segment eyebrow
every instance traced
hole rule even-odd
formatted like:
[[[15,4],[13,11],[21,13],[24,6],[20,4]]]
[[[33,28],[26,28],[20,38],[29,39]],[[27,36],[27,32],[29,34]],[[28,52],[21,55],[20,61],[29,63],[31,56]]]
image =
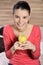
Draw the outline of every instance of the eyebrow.
[[[20,16],[16,15],[14,16],[18,17]]]

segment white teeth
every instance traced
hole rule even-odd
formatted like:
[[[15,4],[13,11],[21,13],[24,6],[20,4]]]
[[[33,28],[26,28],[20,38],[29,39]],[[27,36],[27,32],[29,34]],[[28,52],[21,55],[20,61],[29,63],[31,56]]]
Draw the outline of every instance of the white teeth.
[[[24,24],[19,24],[19,26],[22,26]]]
[[[23,26],[25,24],[18,24],[19,26]]]

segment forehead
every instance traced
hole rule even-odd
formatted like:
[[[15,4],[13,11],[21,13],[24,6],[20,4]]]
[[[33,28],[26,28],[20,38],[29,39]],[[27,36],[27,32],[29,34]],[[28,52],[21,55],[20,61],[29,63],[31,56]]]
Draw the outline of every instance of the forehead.
[[[19,8],[21,9],[16,9],[14,13],[16,15],[21,15],[24,16],[22,15],[27,16],[29,15],[28,10],[24,9]]]

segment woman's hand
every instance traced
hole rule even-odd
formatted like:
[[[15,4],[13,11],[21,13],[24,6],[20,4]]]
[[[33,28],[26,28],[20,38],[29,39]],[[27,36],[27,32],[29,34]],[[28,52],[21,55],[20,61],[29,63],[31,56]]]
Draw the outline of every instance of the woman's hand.
[[[21,43],[17,41],[18,42],[13,43],[15,44],[11,47],[12,54],[15,53],[16,50],[24,50],[24,47],[22,45],[22,43]]]
[[[24,50],[29,49],[33,51],[33,53],[36,49],[36,46],[29,41],[25,41],[27,42],[23,42],[25,43],[20,46],[22,46]]]
[[[18,42],[15,42],[13,46],[15,50],[23,50],[24,49],[22,45],[22,43],[21,43],[17,41]]]
[[[18,50],[24,50],[29,49],[33,51],[33,53],[36,49],[35,45],[33,44],[29,41],[27,41],[23,43],[21,43],[17,41],[17,42],[14,43],[13,47],[15,51]]]

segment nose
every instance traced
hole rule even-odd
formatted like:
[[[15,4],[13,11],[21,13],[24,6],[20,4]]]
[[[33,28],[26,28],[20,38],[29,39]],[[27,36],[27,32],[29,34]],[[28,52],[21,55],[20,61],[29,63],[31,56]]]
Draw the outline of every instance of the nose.
[[[19,18],[19,23],[22,23],[23,19],[21,18]]]

